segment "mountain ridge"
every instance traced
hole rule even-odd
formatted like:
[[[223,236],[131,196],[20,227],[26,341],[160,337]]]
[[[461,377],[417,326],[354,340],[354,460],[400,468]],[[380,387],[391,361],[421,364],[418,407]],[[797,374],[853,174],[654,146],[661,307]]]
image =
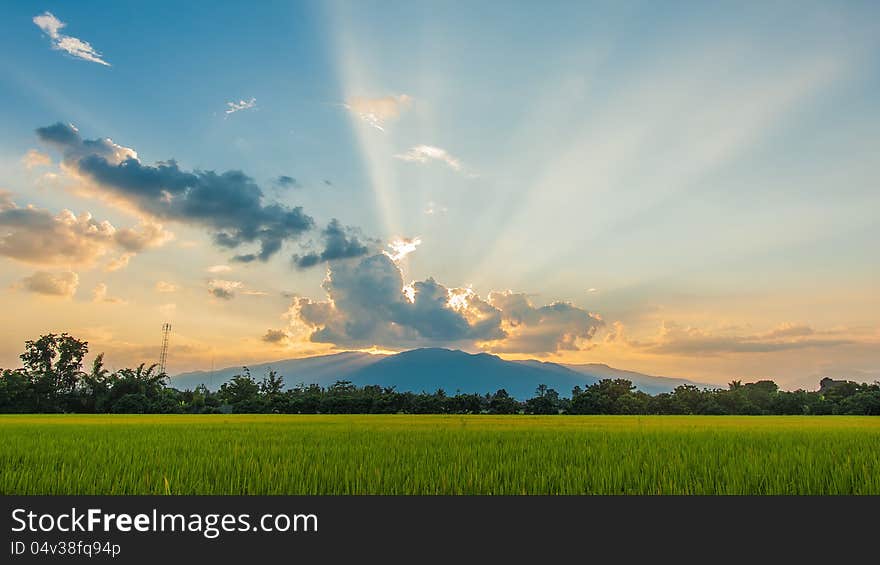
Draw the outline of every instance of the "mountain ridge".
[[[669,391],[684,383],[701,387],[710,386],[685,379],[654,376],[615,368],[602,364],[562,364],[534,359],[509,361],[489,353],[469,353],[459,350],[440,348],[420,348],[389,355],[350,351],[304,358],[285,359],[249,365],[250,372],[257,380],[273,369],[284,377],[288,387],[301,383],[328,386],[339,380],[348,380],[359,386],[368,385],[392,386],[401,391],[433,392],[441,388],[449,394],[458,392],[484,394],[503,388],[513,396],[522,399],[532,396],[537,386],[543,383],[567,397],[574,386],[585,387],[603,378],[628,378],[639,389],[650,394]],[[202,384],[213,390],[244,370],[242,366],[234,366],[211,371],[190,371],[171,377],[170,386],[180,389],[193,388]]]

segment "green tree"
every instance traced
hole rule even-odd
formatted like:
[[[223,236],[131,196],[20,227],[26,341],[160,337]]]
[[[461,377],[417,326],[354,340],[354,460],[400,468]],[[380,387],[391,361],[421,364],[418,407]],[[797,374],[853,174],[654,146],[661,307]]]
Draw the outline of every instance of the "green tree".
[[[44,412],[61,412],[76,408],[75,404],[75,393],[82,375],[82,361],[88,351],[88,345],[86,341],[79,340],[65,333],[59,334],[46,334],[35,340],[25,341],[25,350],[20,357],[23,363],[23,368],[33,384],[37,411]]]
[[[530,414],[536,414],[551,415],[560,413],[560,400],[558,392],[544,384],[539,384],[536,390],[536,396],[526,401],[525,406],[525,411]]]
[[[251,375],[249,369],[245,366],[243,374],[234,376],[230,381],[222,385],[218,394],[219,399],[224,403],[230,405],[235,413],[260,413],[264,411],[265,405],[260,396],[260,387],[254,380]]]
[[[515,414],[520,412],[521,406],[517,400],[511,397],[505,389],[500,389],[489,398],[488,409],[489,413],[494,414]]]

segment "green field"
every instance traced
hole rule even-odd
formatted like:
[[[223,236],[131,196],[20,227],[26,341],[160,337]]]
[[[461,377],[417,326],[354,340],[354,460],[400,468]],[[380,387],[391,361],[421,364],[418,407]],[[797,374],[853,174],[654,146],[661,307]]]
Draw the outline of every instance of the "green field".
[[[634,494],[880,494],[880,418],[863,417],[539,416],[291,416],[279,415],[201,416],[136,416],[0,415],[0,494]]]

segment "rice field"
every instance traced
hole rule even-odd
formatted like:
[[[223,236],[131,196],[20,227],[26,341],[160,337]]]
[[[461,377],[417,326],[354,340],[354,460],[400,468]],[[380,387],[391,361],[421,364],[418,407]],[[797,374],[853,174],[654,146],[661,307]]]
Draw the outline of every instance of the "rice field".
[[[0,417],[0,494],[880,494],[880,418],[863,417],[539,416],[329,416],[245,415],[160,416],[4,415]]]

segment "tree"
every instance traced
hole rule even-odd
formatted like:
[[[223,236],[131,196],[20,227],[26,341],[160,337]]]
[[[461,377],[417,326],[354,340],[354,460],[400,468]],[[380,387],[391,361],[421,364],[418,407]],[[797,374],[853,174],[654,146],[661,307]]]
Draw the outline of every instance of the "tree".
[[[530,414],[542,414],[546,415],[559,414],[560,410],[560,401],[558,392],[544,384],[539,384],[536,390],[536,396],[526,401],[525,411]]]
[[[248,368],[244,366],[244,374],[235,376],[228,382],[222,385],[218,394],[221,401],[231,406],[234,412],[241,413],[258,413],[263,412],[265,405],[260,396],[260,387],[253,379]]]
[[[36,340],[25,341],[25,350],[20,357],[23,363],[23,369],[29,376],[35,390],[36,410],[43,412],[60,412],[76,408],[71,405],[81,376],[82,361],[88,351],[88,342],[77,339],[65,333],[59,335],[49,333]]]
[[[273,370],[269,370],[268,374],[261,382],[259,386],[259,392],[263,397],[270,412],[276,413],[283,412],[285,402],[284,391],[284,378],[279,376],[277,372]]]
[[[491,397],[488,404],[489,413],[494,414],[515,414],[519,412],[521,408],[520,403],[510,396],[505,389],[501,389],[494,393]]]
[[[27,373],[22,370],[12,370],[4,369],[0,374],[0,413],[24,413],[33,412],[37,410],[34,392],[31,382]]]
[[[111,388],[110,377],[110,373],[104,366],[104,354],[100,353],[94,360],[91,372],[84,374],[81,383],[81,404],[85,412],[99,412],[104,411],[104,406],[108,400]]]
[[[603,379],[598,382],[585,388],[582,393],[572,398],[570,406],[571,412],[577,414],[618,414],[620,409],[625,406],[628,411],[633,404],[628,400],[619,400],[623,397],[631,395],[635,388],[631,381],[624,379]]]

